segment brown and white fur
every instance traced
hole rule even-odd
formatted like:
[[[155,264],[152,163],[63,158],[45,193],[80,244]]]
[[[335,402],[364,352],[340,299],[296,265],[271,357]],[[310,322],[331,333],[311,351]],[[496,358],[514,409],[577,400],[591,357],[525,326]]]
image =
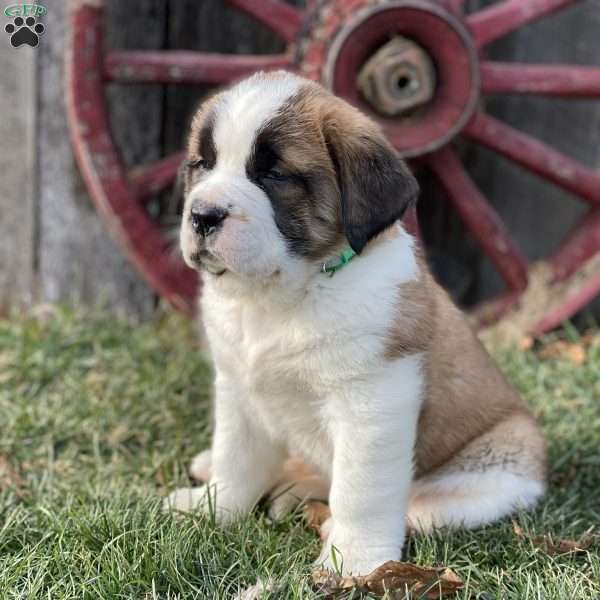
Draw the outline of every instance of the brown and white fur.
[[[320,86],[287,73],[256,74],[206,102],[193,121],[185,173],[186,199],[181,232],[182,251],[188,265],[203,272],[201,311],[215,366],[215,425],[211,453],[199,455],[192,466],[192,475],[210,474],[210,485],[173,491],[165,504],[178,510],[208,509],[207,490],[215,490],[217,517],[224,523],[251,510],[260,498],[277,486],[276,512],[290,508],[291,498],[327,495],[332,515],[319,563],[331,568],[333,546],[346,573],[367,573],[385,561],[400,558],[407,526],[427,531],[436,526],[479,526],[536,503],[545,489],[545,447],[543,437],[524,404],[497,369],[458,310],[432,278],[412,238],[398,221],[417,195],[417,182],[370,119]],[[349,244],[360,255],[331,277],[321,272],[322,264],[335,258]],[[284,476],[285,486],[298,475],[297,487],[279,496]]]

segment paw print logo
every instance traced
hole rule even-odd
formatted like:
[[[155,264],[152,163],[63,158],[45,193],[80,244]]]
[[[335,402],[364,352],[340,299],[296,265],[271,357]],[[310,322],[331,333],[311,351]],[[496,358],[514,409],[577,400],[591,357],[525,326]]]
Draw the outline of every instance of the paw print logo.
[[[20,15],[14,18],[12,23],[8,23],[5,27],[6,34],[11,35],[10,40],[11,45],[16,48],[22,45],[26,44],[32,47],[36,47],[39,42],[39,37],[45,32],[45,26],[41,23],[36,23],[35,17],[29,16],[24,20]]]

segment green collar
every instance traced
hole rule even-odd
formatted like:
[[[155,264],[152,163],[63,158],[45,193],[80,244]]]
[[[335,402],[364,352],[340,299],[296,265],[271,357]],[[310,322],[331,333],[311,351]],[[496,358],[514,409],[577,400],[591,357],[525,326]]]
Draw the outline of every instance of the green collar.
[[[337,258],[323,264],[321,268],[321,272],[326,273],[332,276],[336,273],[335,272],[341,269],[354,259],[355,256],[357,256],[356,252],[351,248],[346,248]]]

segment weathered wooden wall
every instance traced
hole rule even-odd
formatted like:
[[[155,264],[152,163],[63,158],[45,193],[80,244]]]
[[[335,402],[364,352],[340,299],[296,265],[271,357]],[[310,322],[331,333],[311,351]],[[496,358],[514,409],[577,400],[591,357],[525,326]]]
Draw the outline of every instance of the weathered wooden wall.
[[[128,263],[110,238],[92,206],[77,169],[71,149],[64,108],[64,76],[63,59],[68,23],[68,3],[57,0],[47,2],[48,14],[45,18],[47,32],[36,52],[38,63],[38,99],[36,149],[39,163],[36,172],[37,196],[36,278],[38,298],[43,301],[61,301],[108,305],[115,309],[141,315],[146,314],[154,307],[155,300],[143,281]],[[112,93],[114,130],[127,161],[149,160],[160,155],[162,94],[160,90],[119,90]],[[129,3],[114,1],[108,3],[109,11],[108,44],[147,48],[159,47],[163,44],[164,0],[153,0],[137,4],[133,21]]]
[[[30,48],[24,48],[17,61],[15,55],[7,49],[0,50],[0,115],[0,166],[0,304],[17,300],[31,303],[35,290],[35,260],[36,216],[37,212],[35,182],[34,178],[36,159],[34,132],[36,125],[35,113],[36,101],[36,52]]]
[[[65,301],[104,305],[136,315],[146,315],[155,307],[156,299],[115,246],[95,212],[78,173],[70,147],[64,109],[62,60],[66,35],[68,3],[61,0],[45,0],[49,11],[45,21],[48,29],[38,49],[12,49],[6,42],[0,52],[0,168],[0,302]],[[280,50],[278,39],[242,15],[225,7],[221,0],[144,0],[136,3],[108,0],[107,45],[117,48],[183,48],[243,53]],[[545,256],[582,208],[567,195],[486,151],[467,146],[465,156],[474,177],[507,222],[529,258]],[[109,91],[113,128],[127,165],[139,164],[181,147],[190,113],[206,91],[199,89],[122,86]],[[595,167],[600,163],[600,102],[550,100],[537,98],[505,97],[488,101],[493,114]],[[517,32],[491,48],[490,55],[505,60],[600,64],[600,0],[584,0],[573,8]],[[437,244],[441,253],[451,251],[472,273],[467,299],[485,296],[501,285],[490,266],[451,215],[438,217]],[[434,185],[425,180],[424,214],[430,214],[440,199]],[[471,0],[471,8],[485,4],[489,0]],[[440,240],[440,224],[446,241]]]

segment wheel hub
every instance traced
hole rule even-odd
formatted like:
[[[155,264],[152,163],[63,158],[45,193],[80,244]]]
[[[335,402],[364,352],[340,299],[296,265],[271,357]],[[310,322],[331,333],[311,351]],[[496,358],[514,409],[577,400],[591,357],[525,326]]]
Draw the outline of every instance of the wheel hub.
[[[431,101],[435,92],[435,69],[427,53],[419,46],[407,38],[398,36],[383,45],[363,66],[357,78],[357,85],[363,96],[375,110],[386,116],[396,116],[409,113]]]
[[[306,76],[321,81],[335,93],[345,98],[379,121],[391,142],[404,157],[416,157],[433,151],[443,146],[462,130],[474,111],[479,95],[479,67],[477,53],[469,32],[459,19],[437,2],[430,0],[397,0],[383,3],[379,0],[357,0],[342,6],[331,0],[321,5],[314,17],[317,25],[312,27],[307,37],[300,45],[300,70]]]

